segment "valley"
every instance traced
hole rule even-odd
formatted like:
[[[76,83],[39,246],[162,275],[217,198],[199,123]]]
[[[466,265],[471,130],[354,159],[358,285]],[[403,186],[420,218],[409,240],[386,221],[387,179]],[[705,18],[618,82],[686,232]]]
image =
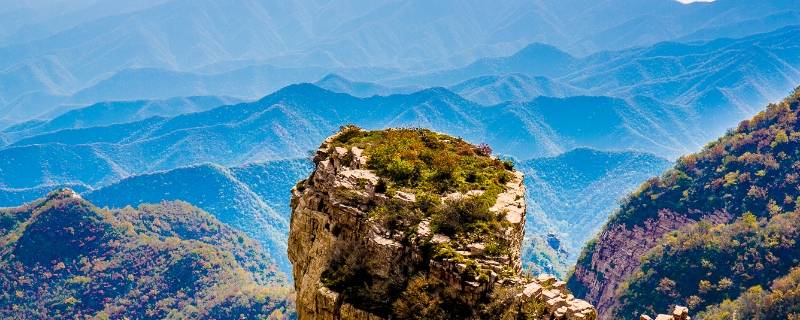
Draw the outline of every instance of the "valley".
[[[382,319],[387,318],[476,319],[502,315],[507,319],[673,319],[781,319],[799,316],[797,235],[798,105],[800,78],[800,1],[551,0],[465,1],[239,1],[227,4],[208,0],[78,1],[33,0],[0,5],[0,267],[0,318],[173,319]],[[518,220],[496,206],[523,208]],[[460,203],[450,198],[460,195],[487,203]],[[467,220],[447,226],[447,218]],[[362,256],[342,254],[351,249]]]

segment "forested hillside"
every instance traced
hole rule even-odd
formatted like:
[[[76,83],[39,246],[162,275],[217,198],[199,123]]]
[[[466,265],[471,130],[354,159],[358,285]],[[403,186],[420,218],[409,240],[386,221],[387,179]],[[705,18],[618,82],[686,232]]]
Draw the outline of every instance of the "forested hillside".
[[[797,172],[800,167],[800,89],[782,102],[769,105],[766,110],[749,120],[742,121],[736,129],[706,146],[702,152],[681,157],[675,167],[657,178],[650,179],[624,201],[620,209],[611,218],[597,240],[587,246],[569,283],[577,295],[587,297],[597,303],[602,313],[627,318],[645,312],[664,310],[671,304],[686,304],[695,312],[722,303],[722,307],[712,307],[707,316],[718,315],[759,297],[772,300],[763,312],[770,318],[784,318],[799,311],[782,305],[797,305],[781,299],[794,299],[791,293],[785,296],[756,294],[758,286],[766,290],[773,284],[779,292],[791,278],[790,271],[800,264],[800,252],[796,244],[798,219],[800,212],[800,180]],[[725,302],[739,298],[749,290],[754,291],[735,302]],[[785,275],[790,278],[774,282]]]
[[[0,275],[0,286],[4,289],[0,299],[0,318],[32,318],[93,317],[97,319],[122,318],[151,319],[174,318],[252,318],[289,316],[293,309],[285,275],[279,271],[259,245],[244,234],[221,223],[203,211],[183,202],[169,202],[111,211],[99,209],[70,190],[60,190],[24,206],[0,211],[0,265],[4,271]]]

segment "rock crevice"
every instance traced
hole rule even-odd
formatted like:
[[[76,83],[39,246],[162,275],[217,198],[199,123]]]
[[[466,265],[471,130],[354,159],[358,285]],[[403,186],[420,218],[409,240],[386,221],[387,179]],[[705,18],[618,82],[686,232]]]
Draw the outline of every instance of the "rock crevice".
[[[298,183],[292,191],[292,212],[288,251],[292,263],[297,295],[297,308],[299,319],[370,319],[403,318],[424,314],[432,318],[484,318],[489,314],[507,319],[518,319],[534,313],[544,319],[594,319],[597,313],[590,304],[569,294],[564,283],[548,276],[535,278],[521,275],[520,248],[524,233],[525,193],[522,174],[513,169],[489,211],[498,217],[500,227],[492,236],[493,241],[455,239],[436,230],[429,216],[410,222],[400,219],[388,224],[375,213],[377,208],[391,208],[396,211],[420,205],[420,195],[412,190],[386,190],[385,179],[369,168],[365,150],[355,146],[342,147],[334,143],[336,135],[324,142],[314,156],[316,168],[309,178]],[[443,206],[458,199],[480,196],[483,190],[445,194],[437,205]]]

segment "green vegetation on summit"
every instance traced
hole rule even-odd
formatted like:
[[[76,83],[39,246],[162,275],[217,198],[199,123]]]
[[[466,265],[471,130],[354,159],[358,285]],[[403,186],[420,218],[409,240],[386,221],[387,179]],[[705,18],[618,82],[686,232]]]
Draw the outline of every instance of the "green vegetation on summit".
[[[535,279],[522,275],[520,253],[523,240],[525,217],[525,192],[522,172],[514,171],[512,163],[491,156],[492,151],[486,144],[472,145],[461,139],[424,129],[394,129],[366,131],[354,126],[344,126],[337,134],[325,140],[314,156],[316,168],[309,178],[300,182],[293,191],[291,225],[289,239],[289,256],[293,264],[299,317],[355,319],[374,316],[392,319],[475,319],[499,317],[518,319],[554,314],[592,319],[596,313],[590,304],[577,300],[552,278]],[[324,306],[332,303],[339,305],[334,311]]]
[[[364,154],[367,158],[367,167],[381,177],[377,191],[392,195],[398,191],[414,194],[417,200],[413,207],[399,200],[393,200],[372,210],[371,215],[383,220],[387,229],[396,230],[401,222],[408,227],[415,226],[425,218],[430,218],[433,231],[452,237],[474,239],[501,229],[503,219],[498,214],[490,212],[489,208],[496,202],[497,196],[505,190],[505,184],[513,178],[512,172],[513,163],[491,157],[491,148],[486,145],[473,145],[465,141],[425,129],[394,129],[378,131],[365,131],[353,126],[343,127],[330,147],[356,147],[364,150]],[[457,192],[465,194],[479,189],[480,194],[466,197],[447,197],[448,194]]]

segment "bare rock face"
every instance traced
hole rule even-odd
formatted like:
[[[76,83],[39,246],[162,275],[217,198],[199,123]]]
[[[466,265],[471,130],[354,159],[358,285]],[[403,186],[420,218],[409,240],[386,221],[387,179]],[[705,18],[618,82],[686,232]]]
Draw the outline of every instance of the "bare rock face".
[[[671,315],[665,314],[660,314],[656,316],[655,320],[691,320],[691,317],[689,315],[688,308],[681,306],[675,306]],[[647,315],[641,315],[640,320],[652,320],[654,319]]]
[[[455,239],[436,231],[432,218],[423,216],[417,220],[401,218],[394,219],[389,223],[378,213],[389,208],[395,213],[421,204],[421,195],[405,190],[386,191],[385,180],[367,167],[368,159],[364,150],[354,146],[346,147],[334,145],[335,135],[324,142],[314,157],[316,168],[309,178],[299,183],[292,191],[292,212],[288,251],[295,281],[297,313],[300,319],[362,319],[415,318],[474,319],[487,318],[520,319],[532,314],[542,319],[596,319],[596,311],[588,302],[576,299],[567,292],[565,283],[548,276],[532,278],[521,275],[520,250],[524,232],[525,208],[523,177],[520,172],[510,171],[504,188],[489,211],[498,217],[501,228],[493,234],[491,243],[479,240]],[[445,195],[434,205],[445,206],[452,201],[482,195],[482,189]]]
[[[593,247],[589,248],[588,255],[580,259],[570,280],[569,287],[578,294],[594,304],[600,312],[600,319],[610,319],[618,301],[616,295],[618,289],[641,265],[640,257],[655,246],[658,239],[667,233],[680,228],[696,221],[668,210],[660,210],[657,219],[648,219],[640,224],[629,227],[623,224],[608,225],[599,235]],[[704,219],[714,222],[727,221],[730,217],[725,213],[718,212],[704,216]]]

